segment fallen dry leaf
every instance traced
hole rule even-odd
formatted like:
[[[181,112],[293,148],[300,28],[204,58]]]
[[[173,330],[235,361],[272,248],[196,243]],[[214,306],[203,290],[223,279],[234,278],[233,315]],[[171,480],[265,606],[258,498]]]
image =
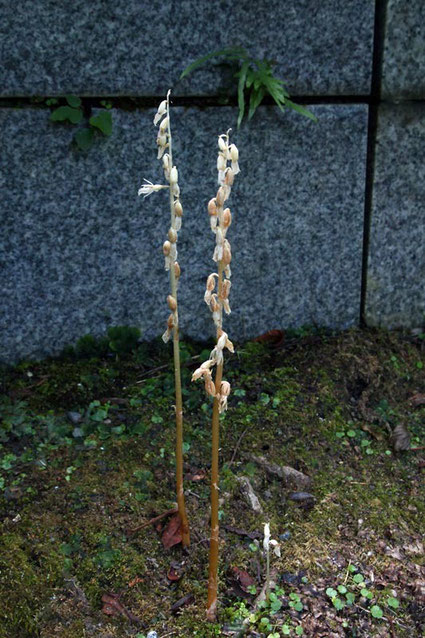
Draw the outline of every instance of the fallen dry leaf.
[[[173,604],[170,611],[174,614],[182,607],[192,603],[195,599],[193,594],[190,593],[183,597]]]
[[[253,339],[252,341],[260,343],[268,344],[273,347],[279,347],[283,344],[284,338],[284,331],[276,329],[275,330],[271,330]]]
[[[422,394],[418,393],[413,395],[408,399],[413,405],[415,407],[422,405],[425,405],[425,394]]]
[[[186,475],[186,480],[195,481],[199,481],[203,480],[206,476],[206,471],[202,469],[198,470],[196,470],[191,474]]]
[[[115,615],[120,614],[126,617],[130,621],[139,624],[140,620],[134,615],[125,608],[119,601],[119,595],[114,593],[103,594],[101,601],[103,602],[102,612],[107,615]]]
[[[161,540],[164,548],[169,549],[175,545],[179,544],[182,540],[181,522],[179,514],[177,513],[170,519],[162,534]]]
[[[255,583],[254,577],[251,577],[247,571],[239,569],[236,565],[231,568],[233,578],[237,581],[241,588],[245,591],[247,591],[247,588]]]

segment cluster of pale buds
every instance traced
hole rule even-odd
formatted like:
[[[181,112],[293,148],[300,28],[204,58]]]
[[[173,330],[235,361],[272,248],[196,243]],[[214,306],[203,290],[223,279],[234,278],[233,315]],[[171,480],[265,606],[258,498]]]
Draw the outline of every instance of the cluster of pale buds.
[[[266,555],[270,552],[270,547],[272,547],[274,552],[277,557],[281,557],[280,547],[279,543],[275,540],[271,539],[270,530],[270,524],[265,522],[264,528],[264,532],[263,547]]]
[[[227,400],[231,389],[230,384],[226,381],[222,381],[219,392],[218,393],[212,378],[212,369],[214,365],[218,365],[223,362],[223,351],[226,347],[230,352],[234,353],[234,348],[233,344],[228,337],[227,333],[220,329],[220,334],[215,347],[211,352],[208,360],[202,363],[200,367],[196,369],[192,376],[192,382],[202,377],[204,380],[206,393],[218,399],[219,403],[219,413],[224,412],[227,408]]]
[[[180,189],[178,183],[178,172],[177,167],[172,165],[172,153],[171,148],[172,142],[171,135],[169,105],[169,91],[166,99],[161,102],[154,118],[154,125],[159,125],[157,140],[158,150],[158,159],[162,159],[164,175],[169,185],[153,184],[145,179],[146,183],[139,189],[138,194],[146,196],[156,191],[166,188],[170,190],[171,223],[166,240],[162,247],[165,260],[165,270],[171,271],[177,285],[180,275],[180,267],[177,260],[177,246],[178,232],[181,228],[183,209],[180,199]],[[177,299],[169,294],[167,301],[171,312],[167,321],[167,329],[162,337],[164,342],[168,341],[172,333],[178,326]],[[168,149],[169,153],[164,151]]]
[[[215,197],[208,202],[208,213],[210,217],[211,230],[216,234],[216,243],[212,260],[222,265],[224,274],[227,279],[220,283],[216,294],[215,290],[217,273],[212,273],[207,280],[204,299],[212,311],[215,324],[220,328],[222,317],[222,309],[229,315],[231,311],[229,301],[231,271],[230,266],[232,257],[230,244],[226,236],[232,221],[232,216],[229,208],[224,208],[225,201],[229,198],[235,175],[240,172],[238,161],[239,155],[237,147],[233,144],[229,144],[229,132],[219,136],[218,141],[219,151],[217,161],[218,178],[219,188]],[[231,165],[227,166],[230,161]]]

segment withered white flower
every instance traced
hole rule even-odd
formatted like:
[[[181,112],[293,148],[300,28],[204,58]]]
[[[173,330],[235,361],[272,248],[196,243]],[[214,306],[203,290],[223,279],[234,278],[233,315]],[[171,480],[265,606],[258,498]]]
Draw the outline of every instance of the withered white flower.
[[[163,189],[169,188],[169,186],[168,185],[164,185],[154,184],[148,180],[144,179],[145,183],[147,184],[142,185],[140,189],[138,191],[138,195],[144,195],[144,197],[146,197],[152,193],[160,190]]]

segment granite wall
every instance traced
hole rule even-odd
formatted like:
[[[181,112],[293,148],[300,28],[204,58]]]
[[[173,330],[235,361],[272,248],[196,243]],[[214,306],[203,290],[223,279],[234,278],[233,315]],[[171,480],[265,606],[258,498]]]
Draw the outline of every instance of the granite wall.
[[[0,360],[8,361],[54,354],[86,333],[102,334],[109,325],[139,325],[146,339],[162,333],[167,314],[164,300],[169,288],[160,250],[168,222],[167,197],[160,192],[145,199],[136,197],[142,178],[161,180],[160,164],[155,160],[154,106],[172,86],[175,149],[185,214],[179,240],[179,260],[182,267],[180,316],[183,333],[202,339],[213,333],[209,312],[202,300],[206,275],[211,271],[213,243],[205,208],[216,187],[216,134],[234,127],[233,139],[240,149],[242,171],[235,183],[230,204],[235,219],[230,231],[234,257],[231,315],[227,324],[233,338],[241,340],[274,328],[307,324],[343,328],[358,324],[362,319],[372,325],[417,327],[425,324],[423,183],[422,151],[425,126],[423,101],[423,2],[348,0],[343,3],[336,0],[259,0],[254,6],[247,0],[196,2],[192,0],[125,0],[62,3],[24,0],[18,13],[10,3],[3,3],[0,30],[0,132],[2,143],[0,158],[0,277]],[[276,59],[276,74],[285,79],[292,96],[308,105],[318,118],[317,124],[290,111],[283,113],[271,105],[261,106],[252,120],[237,131],[234,82],[227,67],[213,62],[179,83],[180,70],[196,58],[212,50],[237,44],[247,47],[253,55]],[[45,98],[71,93],[82,97],[86,122],[106,95],[112,104],[113,130],[111,137],[97,136],[89,151],[77,150],[72,143],[75,126],[50,122]]]

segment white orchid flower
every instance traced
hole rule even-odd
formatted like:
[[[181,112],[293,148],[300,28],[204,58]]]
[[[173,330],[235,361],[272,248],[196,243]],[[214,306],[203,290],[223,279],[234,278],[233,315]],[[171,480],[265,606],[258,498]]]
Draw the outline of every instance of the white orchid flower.
[[[148,180],[144,179],[145,182],[138,191],[138,195],[144,195],[144,197],[146,197],[152,193],[160,190],[163,189],[169,188],[169,186],[168,185],[164,185],[154,184]]]

